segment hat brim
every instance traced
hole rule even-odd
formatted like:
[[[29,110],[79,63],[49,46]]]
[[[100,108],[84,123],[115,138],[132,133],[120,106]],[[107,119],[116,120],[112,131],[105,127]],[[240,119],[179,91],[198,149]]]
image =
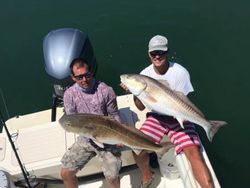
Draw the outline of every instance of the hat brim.
[[[147,51],[149,52],[156,51],[167,51],[168,49],[168,47],[153,47],[155,48],[151,48]]]

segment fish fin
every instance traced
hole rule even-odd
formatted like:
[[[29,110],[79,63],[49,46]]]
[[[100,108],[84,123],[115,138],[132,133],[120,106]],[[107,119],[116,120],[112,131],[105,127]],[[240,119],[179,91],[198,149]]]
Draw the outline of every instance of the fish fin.
[[[159,144],[162,146],[157,152],[156,150],[156,152],[160,159],[166,152],[167,152],[172,148],[176,146],[172,143],[170,142],[163,142]]]
[[[185,129],[183,123],[184,122],[182,118],[176,118],[182,128]]]
[[[201,112],[199,108],[195,106],[185,94],[179,91],[174,91],[182,101],[183,101],[190,107],[194,110],[196,110],[194,111],[202,117],[205,117],[203,113]]]
[[[133,152],[138,156],[142,151],[143,150],[135,149],[132,148]]]
[[[158,80],[160,83],[169,88],[170,88],[170,85],[167,80]]]
[[[156,100],[153,96],[147,95],[147,99],[152,102],[155,103],[157,102],[157,98]]]
[[[209,121],[211,125],[211,126],[210,130],[206,131],[207,133],[208,138],[211,143],[212,141],[212,140],[217,131],[223,126],[227,124],[227,122],[223,121]]]
[[[92,140],[95,144],[101,148],[104,148],[104,144],[100,142],[95,139],[92,139]]]

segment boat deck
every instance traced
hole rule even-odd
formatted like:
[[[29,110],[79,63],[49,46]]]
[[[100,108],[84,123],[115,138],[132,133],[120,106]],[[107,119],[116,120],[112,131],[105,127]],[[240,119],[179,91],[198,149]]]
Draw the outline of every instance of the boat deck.
[[[60,179],[59,173],[60,171],[60,160],[62,156],[75,141],[77,136],[76,134],[65,132],[57,122],[50,122],[51,110],[43,111],[12,118],[7,121],[6,123],[11,134],[21,160],[30,174],[38,178]],[[169,156],[175,159],[176,157],[176,165],[180,176],[175,179],[166,178],[161,176],[159,169],[154,169],[156,176],[152,186],[160,188],[171,187],[180,188],[184,187],[189,188],[198,188],[199,186],[193,176],[189,163],[184,154],[174,155],[174,152],[170,153],[168,151]],[[5,132],[0,134],[0,170],[4,170],[10,174],[14,181],[18,181],[23,178],[23,176]],[[117,98],[119,110],[120,110],[122,120],[127,126],[131,126],[139,128],[141,124],[144,120],[146,111],[139,111],[134,105],[132,95],[124,95]],[[140,183],[139,173],[137,168],[129,168],[121,173],[121,187],[127,188],[134,187],[138,187]],[[78,174],[79,177],[84,177],[102,173],[98,160],[94,157]],[[105,182],[102,176],[93,176],[97,177],[91,181],[86,181],[81,182],[80,188],[86,187],[90,188],[105,187]],[[128,167],[135,164],[130,148],[124,148],[122,154],[123,170]],[[202,153],[213,177],[216,188],[220,187],[219,183],[204,149],[203,149]],[[57,108],[57,120],[63,115],[63,108]],[[50,184],[49,187],[62,187],[62,185]]]

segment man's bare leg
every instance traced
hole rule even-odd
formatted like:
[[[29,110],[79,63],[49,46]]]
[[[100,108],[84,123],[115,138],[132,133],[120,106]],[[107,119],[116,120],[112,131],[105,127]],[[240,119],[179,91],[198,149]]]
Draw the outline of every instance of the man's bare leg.
[[[198,182],[202,188],[214,188],[214,185],[212,177],[210,172],[200,151],[198,147],[196,146],[191,146],[184,149],[183,150],[185,154],[191,165],[193,173],[195,178]]]
[[[142,178],[140,179],[142,179],[142,183],[145,184],[149,182],[152,178],[152,172],[150,168],[149,161],[149,154],[145,151],[144,150],[138,155],[136,155],[133,151],[133,155],[137,165],[138,166],[141,173]]]
[[[63,180],[65,188],[77,188],[78,186],[78,180],[76,176],[76,171],[71,171],[67,169],[63,168],[61,170],[61,176]]]
[[[109,188],[120,188],[120,178],[119,177],[115,178],[112,178],[106,177],[106,181]]]

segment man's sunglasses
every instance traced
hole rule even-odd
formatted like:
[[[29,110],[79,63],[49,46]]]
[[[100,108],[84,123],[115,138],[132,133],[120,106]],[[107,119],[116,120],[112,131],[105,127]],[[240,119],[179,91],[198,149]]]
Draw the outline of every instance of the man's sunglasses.
[[[150,52],[150,54],[152,57],[161,56],[165,55],[167,52],[168,51],[155,50],[157,51],[154,51]]]
[[[87,79],[91,77],[92,76],[91,72],[86,72],[86,73],[75,76],[74,77],[75,79],[79,81],[83,79],[84,76],[86,80]]]

